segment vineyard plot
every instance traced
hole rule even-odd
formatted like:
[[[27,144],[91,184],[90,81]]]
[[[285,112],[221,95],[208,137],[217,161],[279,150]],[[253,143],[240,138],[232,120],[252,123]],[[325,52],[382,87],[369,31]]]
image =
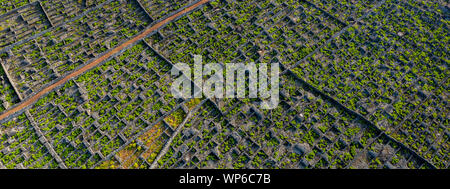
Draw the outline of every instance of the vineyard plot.
[[[379,168],[444,169],[449,168],[449,88],[448,53],[449,9],[446,1],[386,0],[382,1],[366,0],[327,1],[323,0],[245,0],[183,1],[134,0],[32,1],[15,0],[0,4],[0,114],[19,108],[0,122],[0,168],[112,168],[116,169],[155,168],[232,168],[236,169],[283,168],[291,169],[306,168],[352,168],[375,169]],[[279,103],[275,109],[263,109],[260,105],[264,98],[222,98],[180,99],[173,96],[171,86],[176,77],[170,73],[175,63],[193,65],[194,55],[201,55],[204,64],[215,63],[225,66],[230,63],[254,63],[258,66],[280,64]],[[238,78],[235,84],[243,79],[247,87],[250,82],[245,78]],[[28,98],[37,100],[21,107]],[[55,87],[44,94],[48,86],[57,83]],[[95,60],[100,64],[88,64]]]

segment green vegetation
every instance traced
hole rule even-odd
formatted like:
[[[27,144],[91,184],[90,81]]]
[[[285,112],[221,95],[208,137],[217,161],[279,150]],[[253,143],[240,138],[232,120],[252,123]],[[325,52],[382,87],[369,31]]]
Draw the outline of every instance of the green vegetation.
[[[449,139],[448,80],[448,22],[443,1],[357,0],[336,1],[314,0],[307,1],[255,0],[217,0],[205,4],[177,18],[98,65],[46,94],[24,111],[0,121],[0,168],[122,168],[149,168],[154,165],[158,168],[232,168],[236,169],[283,168],[448,168],[450,143]],[[13,85],[23,98],[31,97],[33,93],[127,41],[150,26],[188,5],[191,1],[140,0],[136,1],[99,0],[93,1],[40,1],[46,14],[35,4],[26,1],[17,0],[1,3],[0,11],[7,12],[18,7],[25,7],[19,12],[11,11],[0,23],[1,48],[8,48],[0,57],[6,70],[0,70],[0,113],[20,102]],[[181,62],[192,64],[194,55],[203,55],[203,62],[225,64],[235,62],[280,63],[282,72],[280,76],[280,103],[275,109],[267,110],[260,108],[261,99],[207,99],[176,99],[171,93],[171,85],[174,78],[170,72],[173,64]],[[76,17],[87,10],[86,15]]]

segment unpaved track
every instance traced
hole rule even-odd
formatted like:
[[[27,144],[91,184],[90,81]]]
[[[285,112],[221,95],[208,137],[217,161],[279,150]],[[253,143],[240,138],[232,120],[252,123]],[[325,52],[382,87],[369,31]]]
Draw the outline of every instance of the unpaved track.
[[[16,106],[0,115],[0,121],[15,113],[23,109],[37,101],[41,97],[55,88],[63,84],[70,79],[78,76],[86,71],[91,69],[100,63],[109,58],[116,53],[119,52],[137,41],[142,39],[152,32],[156,30],[168,22],[170,22],[180,16],[194,9],[203,4],[207,3],[210,0],[201,0],[195,4],[157,23],[151,27],[145,30],[140,34],[128,41],[124,43],[86,65],[72,73],[43,89],[32,97],[28,98],[21,102]]]

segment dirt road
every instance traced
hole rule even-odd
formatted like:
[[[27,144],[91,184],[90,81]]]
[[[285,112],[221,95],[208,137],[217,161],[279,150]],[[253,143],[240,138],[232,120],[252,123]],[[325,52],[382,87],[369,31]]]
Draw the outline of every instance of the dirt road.
[[[0,115],[0,121],[15,113],[20,111],[30,105],[34,103],[41,97],[55,88],[63,84],[70,79],[78,76],[94,67],[118,52],[129,46],[135,42],[144,38],[149,34],[162,26],[168,22],[170,22],[183,14],[188,12],[194,9],[203,4],[207,3],[210,0],[201,0],[195,4],[157,23],[149,28],[145,30],[140,34],[126,42],[117,47],[86,65],[79,69],[64,77],[60,79],[56,82],[43,89],[34,95],[28,98],[21,102],[16,106],[8,110]]]

